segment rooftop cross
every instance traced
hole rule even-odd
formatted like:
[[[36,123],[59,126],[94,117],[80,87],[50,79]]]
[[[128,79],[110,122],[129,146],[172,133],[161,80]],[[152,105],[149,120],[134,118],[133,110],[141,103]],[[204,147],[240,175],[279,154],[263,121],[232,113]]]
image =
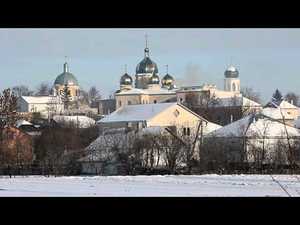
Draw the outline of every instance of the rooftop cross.
[[[127,73],[127,64],[125,64],[125,73]]]
[[[67,60],[67,56],[65,56],[64,70],[64,72],[68,72],[69,70]]]
[[[166,74],[168,74],[168,65],[165,65],[166,69]]]
[[[148,48],[148,36],[149,35],[145,34],[145,38],[146,48]]]

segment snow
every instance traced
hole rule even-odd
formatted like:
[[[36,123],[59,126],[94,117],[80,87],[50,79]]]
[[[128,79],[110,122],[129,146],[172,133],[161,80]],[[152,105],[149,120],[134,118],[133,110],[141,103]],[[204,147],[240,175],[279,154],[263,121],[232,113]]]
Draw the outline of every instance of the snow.
[[[63,123],[64,122],[77,124],[79,128],[87,128],[92,126],[96,124],[96,121],[93,119],[89,117],[85,116],[71,116],[55,115],[54,117],[53,115],[53,120],[59,123]]]
[[[226,137],[234,136],[235,137],[240,137],[244,135],[247,130],[246,136],[262,135],[265,136],[273,137],[285,135],[286,132],[284,124],[267,118],[260,114],[258,114],[254,120],[253,115],[249,115],[241,119],[223,127],[207,135],[207,136]],[[287,133],[288,131],[289,136],[300,136],[300,131],[293,127],[286,125]],[[248,129],[249,122],[250,125]]]
[[[281,108],[276,108],[266,107],[268,108],[264,108],[262,111],[263,114],[274,119],[281,120],[283,120],[283,115],[285,119],[289,119],[293,120],[294,118],[294,116],[290,114],[289,114],[284,110],[279,109]]]
[[[26,125],[33,126],[33,124],[25,120],[19,120],[17,121],[16,122],[16,127],[19,128],[21,126]]]
[[[68,196],[127,196],[131,197],[140,196],[180,196],[178,197],[191,196],[199,197],[204,196],[220,196],[235,197],[240,196],[244,197],[259,196],[265,196],[300,197],[300,175],[219,175],[211,174],[209,175],[186,175],[146,176],[89,176],[67,177],[44,177],[40,176],[18,177],[10,178],[6,176],[0,177],[0,196],[10,197],[15,196],[59,196],[63,197]]]
[[[280,105],[280,108],[287,109],[295,109],[299,108],[294,105],[284,100],[280,103],[279,107]]]
[[[134,121],[146,121],[154,117],[154,116],[170,107],[177,104],[178,103],[161,103],[157,104],[152,104],[132,105],[127,105],[125,106],[120,108],[104,118],[99,121],[100,123],[103,122],[113,122]]]
[[[59,98],[56,96],[21,96],[21,98],[23,98],[27,103],[32,104],[44,104],[59,103]]]

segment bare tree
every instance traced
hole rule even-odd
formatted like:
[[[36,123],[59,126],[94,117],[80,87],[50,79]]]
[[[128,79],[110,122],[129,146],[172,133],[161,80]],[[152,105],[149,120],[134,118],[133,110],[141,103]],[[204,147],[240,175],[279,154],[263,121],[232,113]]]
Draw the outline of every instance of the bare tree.
[[[244,87],[243,89],[242,87],[241,93],[243,96],[249,99],[258,103],[261,103],[261,100],[260,93],[253,90],[252,88],[248,87]]]
[[[17,109],[17,98],[10,89],[6,89],[1,93],[0,98],[0,155],[2,163],[4,158],[5,151],[4,151],[7,147],[7,139],[11,139],[10,138],[8,134],[9,129],[8,128],[15,126],[15,124],[18,118]]]
[[[32,96],[34,93],[34,91],[30,90],[29,87],[28,87],[24,85],[18,85],[20,86],[16,86],[12,87],[12,91],[14,94],[14,95],[18,97],[23,96]]]
[[[69,107],[71,100],[71,94],[69,89],[67,85],[65,85],[63,90],[61,94],[61,99],[64,105],[64,110],[68,110],[69,108]]]
[[[51,87],[48,83],[44,82],[42,83],[40,83],[37,88],[37,90],[35,94],[37,96],[46,96],[50,95],[52,90],[51,91]]]
[[[289,102],[290,102],[295,105],[298,106],[299,100],[299,95],[298,95],[293,92],[289,92],[285,95],[285,99]]]
[[[88,94],[88,96],[90,103],[94,102],[99,99],[101,98],[99,90],[94,86],[93,86],[89,89]]]

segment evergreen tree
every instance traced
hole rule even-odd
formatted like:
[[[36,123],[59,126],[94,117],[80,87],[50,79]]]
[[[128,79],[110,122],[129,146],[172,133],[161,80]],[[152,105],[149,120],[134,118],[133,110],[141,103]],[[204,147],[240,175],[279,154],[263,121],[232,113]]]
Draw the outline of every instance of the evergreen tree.
[[[67,110],[68,110],[70,102],[71,102],[71,94],[69,89],[66,83],[64,87],[64,88],[61,94],[61,98],[64,105],[64,109]]]
[[[272,100],[278,103],[279,101],[280,103],[283,99],[283,97],[281,93],[277,88],[276,90],[272,97]]]

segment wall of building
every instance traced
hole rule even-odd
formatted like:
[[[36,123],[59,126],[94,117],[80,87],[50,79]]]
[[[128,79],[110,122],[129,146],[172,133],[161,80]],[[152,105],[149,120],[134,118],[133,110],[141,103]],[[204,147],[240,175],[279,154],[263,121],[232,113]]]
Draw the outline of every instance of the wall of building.
[[[178,131],[184,128],[190,128],[191,132],[196,130],[200,120],[197,116],[189,112],[181,107],[177,105],[173,105],[175,106],[171,107],[164,111],[160,113],[153,118],[147,122],[147,126],[161,126],[165,127],[170,126],[176,126]]]
[[[68,86],[68,88],[70,91],[71,100],[75,100],[79,95],[79,90],[80,90],[79,86],[71,85],[73,86]],[[65,87],[64,85],[55,85],[55,89],[56,89],[58,95],[62,95],[61,94],[63,91]]]
[[[131,105],[142,104],[148,104],[159,103],[164,102],[176,96],[176,94],[167,94],[158,95],[160,94],[155,95],[141,94],[138,94],[134,95],[117,95],[115,96],[116,102],[116,109],[117,109],[125,105],[129,105],[129,101]],[[121,101],[121,106],[120,104]]]

